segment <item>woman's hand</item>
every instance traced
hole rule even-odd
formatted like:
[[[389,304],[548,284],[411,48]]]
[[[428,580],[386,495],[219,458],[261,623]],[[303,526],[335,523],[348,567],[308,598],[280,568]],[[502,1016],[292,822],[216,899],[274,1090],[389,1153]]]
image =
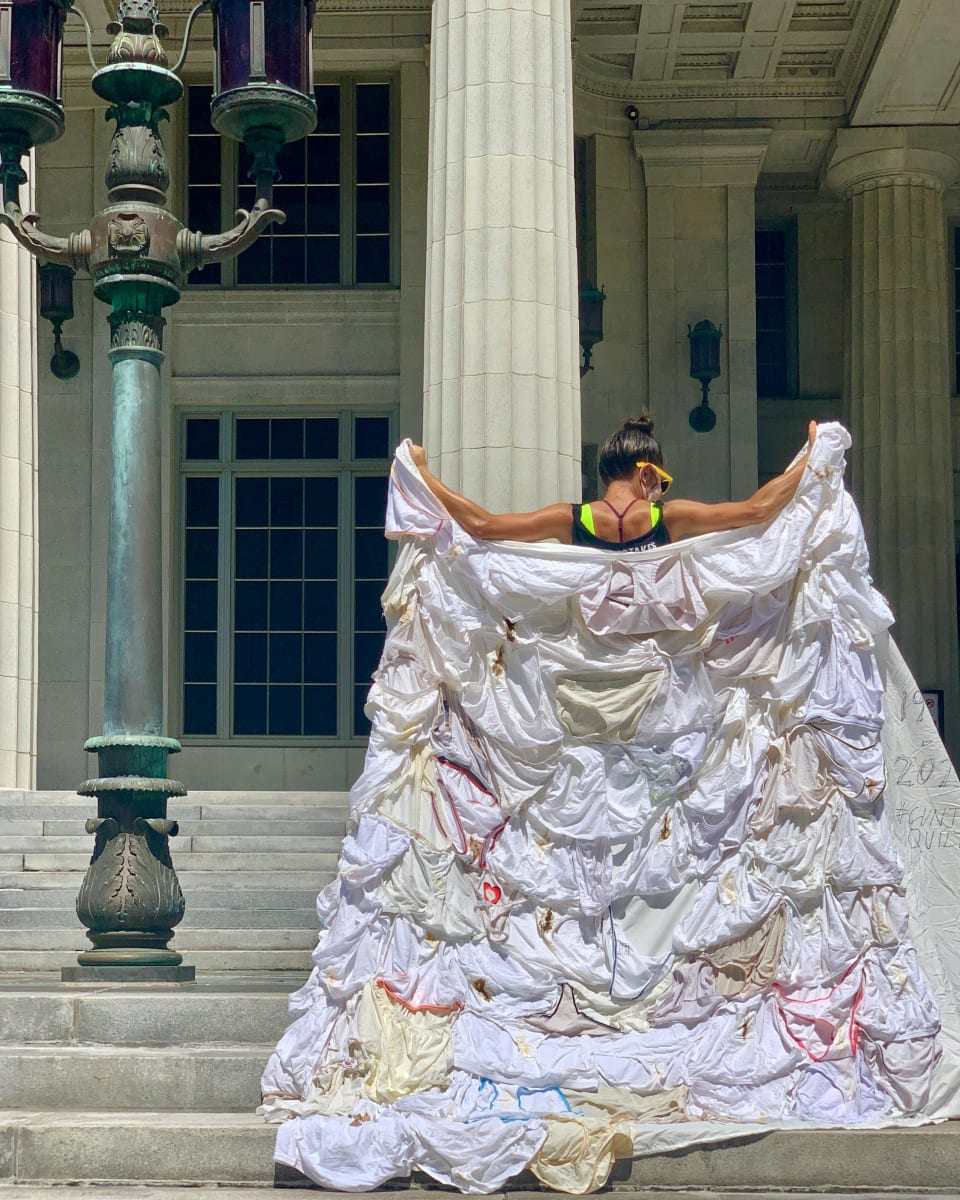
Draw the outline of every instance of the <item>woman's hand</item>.
[[[411,458],[418,469],[422,470],[426,468],[426,453],[422,446],[415,444],[411,444],[410,449]]]

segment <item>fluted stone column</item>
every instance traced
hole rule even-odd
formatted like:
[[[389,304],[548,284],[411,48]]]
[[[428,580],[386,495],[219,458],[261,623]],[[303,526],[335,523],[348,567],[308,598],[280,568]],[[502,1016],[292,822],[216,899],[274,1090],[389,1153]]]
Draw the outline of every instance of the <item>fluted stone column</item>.
[[[5,229],[0,229],[0,787],[31,788],[35,777],[36,632],[37,609],[35,400],[36,380],[35,271],[31,257],[19,248]]]
[[[447,482],[496,511],[527,509],[580,495],[580,424],[577,273],[573,167],[573,129],[569,1],[560,0],[435,0],[432,12],[430,142],[425,323],[424,440],[432,464]]]
[[[841,130],[830,165],[826,183],[846,200],[848,227],[848,271],[845,342],[845,405],[853,437],[851,459],[853,487],[863,514],[876,585],[889,597],[896,617],[894,633],[921,688],[945,690],[948,744],[958,750],[958,668],[953,477],[950,399],[944,188],[956,179],[959,165],[953,157],[926,146],[912,130]]]

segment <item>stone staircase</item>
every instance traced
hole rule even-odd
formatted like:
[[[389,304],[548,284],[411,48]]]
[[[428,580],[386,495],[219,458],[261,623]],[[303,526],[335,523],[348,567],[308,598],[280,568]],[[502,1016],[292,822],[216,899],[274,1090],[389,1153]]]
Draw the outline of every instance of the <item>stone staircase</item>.
[[[333,878],[347,817],[346,793],[197,792],[169,803],[169,815],[180,823],[179,835],[171,841],[171,852],[187,902],[187,912],[172,944],[199,971],[309,971],[311,950],[316,938],[315,896]],[[75,964],[77,952],[89,945],[73,905],[93,849],[93,837],[84,832],[84,820],[95,813],[95,802],[70,792],[0,792],[0,970],[51,971]]]
[[[76,1183],[270,1185],[276,1181],[272,1154],[275,1130],[255,1116],[263,1064],[287,1024],[287,994],[305,980],[316,935],[315,893],[333,878],[348,814],[345,793],[196,792],[169,807],[181,830],[170,846],[187,901],[187,913],[173,944],[198,971],[197,985],[143,987],[59,984],[59,970],[87,943],[73,906],[94,840],[82,830],[91,801],[63,792],[0,792],[0,1184],[65,1185]]]
[[[100,1185],[89,1193],[107,1200],[187,1200],[187,1196],[252,1200],[256,1189],[303,1186],[303,1179],[273,1164],[274,1129],[255,1116],[262,1066],[287,1024],[287,993],[304,982],[315,933],[314,895],[332,876],[346,817],[346,796],[327,793],[196,793],[170,808],[182,827],[173,851],[189,906],[176,943],[199,972],[194,986],[60,985],[59,970],[85,942],[72,906],[93,842],[82,831],[89,802],[65,793],[0,793],[0,1191],[37,1200],[56,1200],[70,1184]],[[808,1130],[781,1133],[617,1163],[611,1181],[612,1194],[654,1189],[749,1193],[813,1191],[956,1195],[960,1181],[960,1122],[943,1126],[884,1131]],[[537,1184],[523,1177],[514,1186],[530,1192]]]

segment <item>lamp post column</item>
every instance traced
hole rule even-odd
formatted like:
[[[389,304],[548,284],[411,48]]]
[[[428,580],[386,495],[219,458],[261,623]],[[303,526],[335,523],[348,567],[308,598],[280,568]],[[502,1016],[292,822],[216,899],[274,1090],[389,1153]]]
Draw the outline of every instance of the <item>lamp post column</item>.
[[[952,156],[923,145],[922,135],[899,129],[840,130],[828,171],[827,185],[845,199],[848,231],[844,403],[853,438],[851,461],[853,487],[862,511],[876,584],[890,599],[896,619],[894,633],[921,688],[944,690],[947,741],[955,755],[960,748],[953,477],[950,401],[947,375],[949,354],[944,189],[958,177],[960,166]]]

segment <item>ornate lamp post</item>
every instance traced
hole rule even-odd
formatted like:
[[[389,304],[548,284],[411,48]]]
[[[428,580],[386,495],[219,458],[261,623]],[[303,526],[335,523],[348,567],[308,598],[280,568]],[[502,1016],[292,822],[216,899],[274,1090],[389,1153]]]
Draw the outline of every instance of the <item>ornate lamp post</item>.
[[[63,969],[64,980],[189,981],[194,973],[168,945],[185,906],[167,844],[178,828],[166,815],[167,797],[185,795],[183,785],[167,777],[167,760],[180,743],[163,735],[160,422],[163,309],[177,302],[189,271],[237,255],[283,214],[270,203],[278,149],[308,133],[315,125],[310,47],[314,0],[212,0],[198,5],[189,19],[179,69],[195,18],[205,10],[213,13],[217,64],[212,120],[220,131],[245,140],[253,153],[258,200],[230,232],[209,236],[190,231],[166,208],[169,173],[160,131],[168,106],[181,98],[184,86],[167,61],[157,3],[152,0],[123,0],[107,32],[116,35],[104,66],[95,70],[91,87],[110,104],[106,115],[116,123],[106,170],[108,203],[87,228],[66,238],[46,236],[19,206],[19,188],[26,179],[21,162],[32,146],[57,138],[65,127],[60,99],[63,23],[73,0],[0,0],[0,175],[3,187],[3,222],[21,245],[45,263],[91,272],[95,296],[110,306],[113,419],[103,735],[87,741],[86,750],[98,753],[98,776],[80,785],[79,794],[98,797],[98,815],[86,825],[95,838],[94,853],[76,904],[93,946],[78,956],[78,967]]]

